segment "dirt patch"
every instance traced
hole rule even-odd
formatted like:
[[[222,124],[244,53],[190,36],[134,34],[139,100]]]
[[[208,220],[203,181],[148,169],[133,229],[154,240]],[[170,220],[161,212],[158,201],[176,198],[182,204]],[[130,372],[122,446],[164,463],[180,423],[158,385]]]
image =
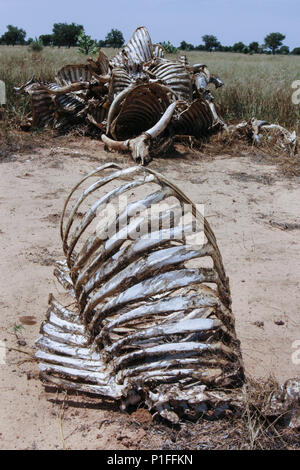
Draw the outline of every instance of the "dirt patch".
[[[234,173],[230,173],[229,176],[230,176],[238,181],[247,182],[255,182],[261,184],[269,185],[273,183],[275,178],[268,175],[259,175],[247,174],[243,172],[236,172]]]
[[[60,221],[61,215],[57,213],[52,213],[54,214],[49,214],[49,216],[44,217],[43,220],[49,221],[51,224],[58,225]]]
[[[147,424],[152,422],[152,416],[150,412],[146,409],[141,408],[131,414],[130,417],[132,420],[136,421],[141,424]]]
[[[285,231],[290,231],[299,230],[300,228],[300,223],[296,222],[283,221],[277,220],[271,217],[270,218],[270,214],[258,214],[259,219],[263,221],[266,224],[273,228]]]
[[[58,256],[56,256],[52,253],[50,253],[48,249],[43,247],[35,247],[28,250],[27,250],[25,254],[26,258],[29,262],[38,264],[42,266],[53,266]]]
[[[134,164],[129,156],[104,152],[102,143],[87,138],[71,136],[45,139],[32,150],[28,147],[14,158],[9,158],[1,164],[0,200],[1,260],[1,292],[0,296],[1,316],[0,338],[7,347],[5,364],[0,367],[1,422],[0,429],[0,447],[14,449],[128,449],[143,448],[170,449],[251,448],[253,438],[246,424],[247,418],[238,421],[232,416],[226,416],[218,422],[200,420],[195,423],[184,423],[178,428],[170,428],[150,417],[147,410],[137,410],[130,414],[122,414],[116,404],[89,397],[46,391],[38,378],[38,370],[32,357],[41,322],[45,319],[48,296],[51,291],[66,306],[71,303],[52,274],[55,260],[63,258],[59,230],[59,219],[66,195],[82,176],[104,162],[114,161],[125,167]],[[151,168],[161,172],[171,179],[197,203],[204,204],[204,212],[215,233],[230,282],[237,333],[240,340],[247,375],[261,379],[273,374],[280,383],[291,377],[300,375],[299,365],[292,362],[293,344],[299,340],[300,267],[299,210],[300,191],[298,178],[291,176],[287,179],[281,172],[277,164],[256,161],[255,153],[226,153],[213,156],[191,151],[186,146],[183,151],[151,162]],[[276,439],[267,424],[254,447],[273,448],[295,446],[295,436],[286,431],[279,430],[280,438]],[[22,317],[34,317],[36,323],[22,323],[22,329],[14,332],[14,325],[19,325]],[[280,226],[273,226],[268,221],[274,221]],[[255,423],[261,424],[256,416]],[[56,162],[62,162],[63,169]]]
[[[300,228],[300,224],[298,223],[279,222],[272,220],[270,220],[269,223],[272,227],[278,228],[282,230],[288,231],[293,230],[299,230]]]

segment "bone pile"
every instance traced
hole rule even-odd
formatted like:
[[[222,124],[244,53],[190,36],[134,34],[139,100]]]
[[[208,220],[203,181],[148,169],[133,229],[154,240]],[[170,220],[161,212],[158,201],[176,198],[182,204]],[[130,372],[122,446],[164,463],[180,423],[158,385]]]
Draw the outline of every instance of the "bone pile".
[[[129,151],[135,160],[146,164],[155,154],[166,152],[171,146],[176,135],[191,136],[199,139],[223,127],[224,123],[218,116],[213,103],[213,96],[207,89],[208,84],[213,83],[217,88],[222,85],[221,80],[211,74],[204,64],[189,65],[187,60],[165,60],[162,46],[153,44],[145,27],[140,27],[134,33],[127,45],[110,61],[104,53],[100,52],[97,61],[88,58],[88,64],[64,66],[58,73],[53,83],[45,83],[34,78],[21,87],[15,88],[16,92],[30,94],[32,116],[22,124],[23,128],[50,126],[62,130],[68,129],[77,124],[87,122],[97,127],[108,149]]]
[[[236,337],[229,286],[215,237],[208,223],[199,210],[181,191],[163,176],[145,167],[135,166],[124,169],[113,163],[108,163],[91,172],[78,183],[67,198],[61,219],[61,237],[65,260],[57,263],[55,274],[58,280],[75,300],[75,307],[71,309],[65,307],[50,294],[47,318],[41,327],[41,336],[37,341],[38,351],[36,355],[43,380],[59,388],[88,392],[119,401],[123,408],[140,403],[174,423],[181,417],[196,417],[204,413],[219,414],[236,400],[244,377],[239,341]],[[73,301],[64,297],[64,304],[71,305]]]
[[[202,64],[190,65],[186,57],[182,56],[177,60],[168,60],[164,58],[164,51],[161,45],[152,43],[146,27],[138,27],[125,47],[111,60],[101,51],[96,62],[89,58],[86,64],[64,66],[57,74],[53,83],[46,83],[34,78],[22,86],[14,88],[17,93],[26,93],[30,95],[32,115],[20,124],[23,129],[51,126],[58,130],[65,131],[77,125],[88,123],[94,126],[99,130],[107,150],[130,152],[134,160],[146,164],[156,155],[165,153],[171,149],[175,140],[189,138],[200,140],[214,133],[224,130],[247,136],[254,145],[260,144],[260,130],[268,129],[267,139],[274,130],[282,148],[292,154],[296,152],[296,135],[279,126],[254,119],[229,128],[218,115],[214,105],[214,97],[207,87],[211,84],[218,88],[224,85],[219,78],[211,74],[206,65]]]

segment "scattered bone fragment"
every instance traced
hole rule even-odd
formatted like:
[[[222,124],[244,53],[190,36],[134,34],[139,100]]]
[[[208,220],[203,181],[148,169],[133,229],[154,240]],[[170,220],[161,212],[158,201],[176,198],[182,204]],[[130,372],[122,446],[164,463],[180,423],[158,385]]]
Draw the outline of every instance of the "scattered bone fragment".
[[[300,430],[300,378],[293,378],[288,380],[283,384],[281,385],[280,389],[271,394],[269,401],[262,411],[265,416],[282,421],[281,424],[295,430]]]
[[[287,152],[291,157],[297,153],[297,137],[295,131],[291,132],[279,125],[275,124],[270,124],[266,121],[259,120],[252,118],[251,120],[242,122],[235,126],[228,126],[228,132],[235,134],[243,135],[249,139],[250,143],[257,146],[261,145],[263,142],[272,145],[277,145],[281,149]]]

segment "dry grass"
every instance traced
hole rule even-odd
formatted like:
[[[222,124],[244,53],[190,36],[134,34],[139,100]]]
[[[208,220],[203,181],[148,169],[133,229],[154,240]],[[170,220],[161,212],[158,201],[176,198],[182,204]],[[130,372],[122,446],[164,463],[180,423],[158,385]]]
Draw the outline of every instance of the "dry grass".
[[[144,408],[134,408],[127,412],[120,412],[117,403],[106,402],[106,409],[110,411],[108,418],[101,422],[99,428],[106,423],[114,423],[117,429],[123,430],[127,442],[126,447],[131,450],[135,449],[146,450],[279,450],[300,450],[300,435],[298,430],[287,427],[287,423],[277,417],[266,417],[264,410],[272,394],[277,391],[279,386],[275,379],[271,377],[267,380],[258,380],[248,379],[243,388],[243,404],[236,409],[227,410],[218,418],[209,417],[208,415],[195,417],[193,421],[181,419],[179,424],[174,425],[162,419],[157,413],[151,419],[151,414]],[[71,410],[75,403],[80,402],[82,407],[95,409],[100,406],[99,397],[68,392],[61,400],[57,395],[54,402],[58,405],[61,413],[65,404],[66,413]],[[139,430],[144,430],[143,438],[137,442],[133,436],[137,436]],[[49,387],[47,391],[55,391]],[[60,428],[63,423],[61,419]],[[67,441],[68,436],[63,439]]]
[[[256,55],[250,56],[242,54],[224,53],[211,53],[194,51],[186,53],[190,63],[206,63],[211,71],[224,81],[225,86],[220,89],[213,91],[220,114],[229,122],[236,122],[253,117],[262,118],[282,125],[290,129],[295,129],[300,136],[300,105],[293,105],[291,98],[293,90],[291,85],[294,80],[299,79],[300,56],[276,56]],[[0,134],[3,145],[0,149],[0,160],[4,159],[12,152],[25,149],[39,139],[38,131],[34,131],[35,139],[29,139],[33,136],[12,132],[19,128],[19,124],[26,114],[30,112],[29,97],[16,95],[12,88],[29,80],[33,75],[45,81],[52,81],[56,73],[62,66],[72,63],[84,63],[87,57],[78,53],[76,48],[57,48],[47,47],[40,53],[33,53],[25,46],[0,46],[0,79],[6,83],[7,95],[7,106],[0,116]],[[275,146],[257,151],[265,153],[264,158],[278,165],[286,176],[300,176],[300,164],[298,156],[291,158]],[[212,138],[201,150],[207,154],[214,154],[224,151],[224,144],[232,154],[240,152],[245,144],[234,139],[231,143],[226,135],[221,134]],[[117,49],[103,49],[110,58],[117,53]],[[170,59],[178,56],[169,54]],[[251,148],[254,155],[257,149]]]
[[[280,174],[289,177],[300,177],[300,142],[298,137],[298,150],[296,154],[292,156],[275,142],[264,139],[262,145],[258,146],[253,145],[245,136],[240,136],[236,133],[231,134],[224,131],[220,133],[210,136],[208,140],[198,141],[195,139],[187,139],[185,142],[178,139],[178,144],[176,148],[183,154],[189,154],[194,160],[213,159],[217,156],[226,155],[226,158],[241,156],[248,156],[266,164],[275,165],[278,169]]]
[[[53,81],[56,73],[60,68],[68,64],[85,63],[87,57],[78,53],[76,48],[58,48],[46,47],[43,51],[36,53],[32,52],[25,46],[0,46],[0,80],[4,81],[6,85],[7,101],[7,108],[2,117],[3,128],[17,127],[19,123],[30,110],[29,101],[28,96],[18,95],[14,92],[13,87],[18,86],[28,81],[33,76],[44,81]],[[114,55],[116,50],[112,49],[105,49],[106,53],[110,58]]]
[[[211,72],[219,76],[223,81],[225,86],[218,90],[214,91],[215,101],[218,105],[222,116],[230,122],[234,122],[255,117],[277,123],[285,127],[295,129],[299,134],[300,126],[300,105],[294,105],[291,98],[294,91],[291,86],[292,82],[300,78],[299,73],[300,57],[294,56],[286,56],[250,55],[218,52],[214,53],[192,51],[187,54],[190,63],[205,63],[209,68]]]
[[[212,421],[202,418],[193,423],[184,421],[177,427],[170,428],[160,423],[148,426],[147,440],[145,439],[144,446],[149,449],[153,448],[152,434],[160,449],[173,450],[185,449],[194,450],[251,450],[300,449],[299,432],[285,427],[279,419],[271,420],[264,416],[263,411],[272,393],[277,390],[279,386],[275,379],[271,377],[265,381],[249,379],[243,388],[244,405],[241,413],[226,414],[223,418]],[[157,436],[160,442],[157,443]]]
[[[221,114],[228,122],[234,122],[255,117],[278,123],[288,128],[294,128],[299,134],[300,126],[300,107],[293,104],[291,98],[293,91],[291,85],[293,81],[299,79],[300,56],[283,56],[249,55],[229,53],[212,53],[192,51],[187,53],[190,63],[203,63],[207,64],[211,72],[219,76],[224,82],[226,86],[213,92]],[[33,53],[25,46],[0,46],[0,79],[6,83],[8,100],[7,111],[3,116],[4,127],[16,126],[20,120],[29,110],[28,98],[16,96],[12,88],[23,83],[34,75],[45,81],[53,81],[55,74],[62,66],[73,63],[81,63],[86,61],[86,57],[78,53],[76,48],[56,48],[46,47],[41,53]],[[117,49],[103,49],[110,58],[116,53]],[[177,55],[168,55],[168,58],[175,58]]]

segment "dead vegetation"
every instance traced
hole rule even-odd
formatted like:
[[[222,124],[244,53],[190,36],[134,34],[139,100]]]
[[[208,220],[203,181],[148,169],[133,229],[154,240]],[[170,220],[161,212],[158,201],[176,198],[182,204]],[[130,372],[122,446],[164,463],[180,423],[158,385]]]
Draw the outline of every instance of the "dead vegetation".
[[[146,449],[152,449],[155,442],[158,448],[169,450],[179,450],[183,449],[192,450],[293,450],[300,449],[300,430],[289,428],[285,421],[285,413],[278,417],[266,417],[263,412],[272,395],[280,388],[275,379],[271,377],[267,380],[248,380],[245,384],[243,390],[243,410],[239,414],[230,412],[223,415],[220,419],[198,418],[196,422],[181,421],[180,426],[171,428],[161,423],[154,423],[146,428],[149,433],[142,443]]]
[[[241,406],[239,410],[226,410],[217,417],[209,414],[181,419],[176,425],[162,418],[159,414],[154,415],[140,405],[131,405],[127,411],[119,412],[118,403],[107,400],[102,402],[98,396],[69,390],[58,393],[51,387],[47,387],[45,396],[54,406],[53,414],[57,417],[62,446],[68,449],[73,449],[69,445],[70,434],[78,433],[84,440],[93,429],[96,433],[93,448],[97,448],[97,440],[109,433],[116,443],[129,450],[263,450],[300,450],[300,427],[296,428],[289,426],[291,414],[288,410],[282,411],[274,417],[266,412],[272,396],[280,391],[280,386],[272,376],[267,379],[247,379],[243,387]],[[93,418],[97,417],[97,412],[101,409],[108,410],[103,419],[96,420],[92,426],[89,421],[74,428],[71,433],[64,431],[67,422],[76,414],[80,414],[80,410],[95,410]],[[39,378],[29,371],[26,376],[30,380]],[[23,351],[16,350],[20,355]]]
[[[210,137],[209,141],[200,142],[188,141],[184,144],[187,148],[194,153],[195,158],[213,158],[218,155],[223,155],[227,157],[245,156],[246,155],[255,160],[265,164],[271,164],[276,166],[281,174],[288,178],[300,176],[300,155],[298,150],[294,155],[286,152],[281,148],[265,140],[262,146],[258,147],[252,144],[250,148],[248,144],[236,134],[229,135],[222,133]],[[270,183],[272,183],[272,178],[270,178]]]
[[[284,387],[280,387],[275,378],[271,376],[267,379],[259,379],[247,378],[241,390],[240,407],[233,409],[224,408],[217,416],[212,412],[186,416],[176,423],[172,424],[157,413],[153,414],[141,404],[130,405],[127,410],[120,412],[118,401],[101,399],[98,395],[71,390],[64,390],[59,393],[51,386],[47,386],[45,396],[54,406],[52,414],[56,416],[63,449],[70,449],[68,440],[71,434],[64,431],[66,420],[70,421],[75,414],[80,414],[80,410],[94,410],[93,418],[97,417],[97,413],[101,408],[108,411],[101,421],[96,420],[93,425],[89,422],[73,428],[72,434],[79,433],[82,439],[86,438],[87,434],[94,429],[96,434],[93,448],[97,448],[97,440],[114,429],[112,437],[124,449],[157,450],[300,450],[300,398],[296,396],[288,403],[283,400],[275,402],[281,406],[275,410],[272,406],[275,397],[282,397]],[[32,372],[33,351],[25,351],[12,347],[8,350],[18,357],[23,355],[30,356],[31,367],[27,374],[27,380],[38,380],[38,375]],[[14,360],[13,364],[18,364],[18,368],[30,367],[23,364],[27,361]],[[299,393],[299,382],[294,381],[294,390]],[[292,421],[293,413],[297,421]]]

